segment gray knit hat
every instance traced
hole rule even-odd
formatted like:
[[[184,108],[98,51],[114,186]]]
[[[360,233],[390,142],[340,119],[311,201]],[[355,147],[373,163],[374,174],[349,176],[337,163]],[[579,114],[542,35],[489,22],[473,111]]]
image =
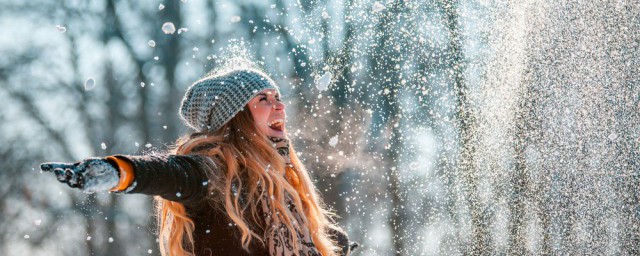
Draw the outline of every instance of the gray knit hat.
[[[272,89],[279,90],[274,81],[262,72],[254,69],[240,69],[221,74],[214,75],[205,77],[196,82],[189,87],[182,101],[179,113],[180,117],[185,124],[199,132],[208,130],[213,131],[218,129],[241,111],[248,102],[260,92],[266,89]]]

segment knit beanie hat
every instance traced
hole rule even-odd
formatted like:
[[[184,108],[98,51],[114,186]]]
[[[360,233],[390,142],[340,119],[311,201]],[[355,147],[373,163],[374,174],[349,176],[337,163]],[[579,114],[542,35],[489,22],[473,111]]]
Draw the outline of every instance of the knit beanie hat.
[[[198,132],[207,131],[214,131],[218,129],[232,118],[245,107],[252,98],[265,89],[272,89],[279,90],[274,81],[262,72],[254,69],[241,69],[223,73],[204,77],[191,85],[187,90],[180,107],[179,116],[186,125],[194,129]]]

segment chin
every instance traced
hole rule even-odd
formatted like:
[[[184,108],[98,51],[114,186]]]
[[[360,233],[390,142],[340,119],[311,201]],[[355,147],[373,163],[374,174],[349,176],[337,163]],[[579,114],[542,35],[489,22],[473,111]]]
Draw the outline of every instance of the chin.
[[[286,136],[285,132],[281,131],[271,131],[269,134],[270,138],[271,137],[286,138]]]
[[[267,126],[267,130],[268,132],[266,134],[271,137],[286,138],[286,132],[284,119],[278,118],[279,119],[272,120]]]
[[[267,134],[267,136],[271,137],[286,138],[286,134],[285,130],[282,130],[282,131],[269,128],[267,128],[268,131],[264,134]]]

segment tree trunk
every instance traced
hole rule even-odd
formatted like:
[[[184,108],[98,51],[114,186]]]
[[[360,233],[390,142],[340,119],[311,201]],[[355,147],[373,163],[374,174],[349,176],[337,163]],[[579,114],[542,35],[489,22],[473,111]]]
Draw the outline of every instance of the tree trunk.
[[[390,195],[392,207],[388,217],[388,222],[391,227],[391,235],[394,254],[398,256],[408,253],[405,245],[407,236],[405,221],[407,216],[403,203],[404,199],[402,195],[400,180],[398,175],[399,171],[399,160],[402,147],[402,134],[400,122],[399,96],[401,88],[399,79],[401,70],[396,66],[400,65],[398,56],[402,54],[396,46],[401,43],[392,39],[403,11],[404,1],[397,1],[384,11],[377,26],[377,35],[380,35],[375,46],[374,51],[370,59],[373,82],[380,85],[378,89],[384,92],[378,96],[375,104],[377,108],[374,114],[370,130],[370,145],[380,145],[380,141],[385,144],[381,132],[391,129],[388,140],[388,145],[383,147],[384,164],[386,172],[385,176],[390,179],[386,189]]]
[[[462,46],[462,37],[457,12],[458,4],[457,0],[446,0],[443,4],[443,8],[445,15],[445,21],[450,33],[450,46],[449,44],[450,57],[449,62],[453,71],[453,86],[456,99],[456,124],[459,135],[461,148],[459,166],[460,167],[466,200],[470,211],[471,217],[472,232],[471,237],[471,245],[464,251],[469,254],[484,254],[491,253],[490,244],[491,246],[490,237],[488,232],[489,224],[489,219],[486,215],[485,208],[480,200],[478,188],[478,177],[475,165],[474,155],[476,151],[475,142],[476,128],[476,121],[468,95],[468,89],[464,79],[465,64]]]

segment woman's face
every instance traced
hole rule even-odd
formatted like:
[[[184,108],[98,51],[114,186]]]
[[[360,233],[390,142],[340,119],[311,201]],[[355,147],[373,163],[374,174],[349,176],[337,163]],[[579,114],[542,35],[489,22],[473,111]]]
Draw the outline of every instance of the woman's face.
[[[265,89],[252,99],[251,99],[247,105],[249,108],[254,121],[260,130],[269,137],[274,137],[285,138],[285,119],[286,115],[285,110],[285,106],[281,101],[280,96],[275,89]]]

